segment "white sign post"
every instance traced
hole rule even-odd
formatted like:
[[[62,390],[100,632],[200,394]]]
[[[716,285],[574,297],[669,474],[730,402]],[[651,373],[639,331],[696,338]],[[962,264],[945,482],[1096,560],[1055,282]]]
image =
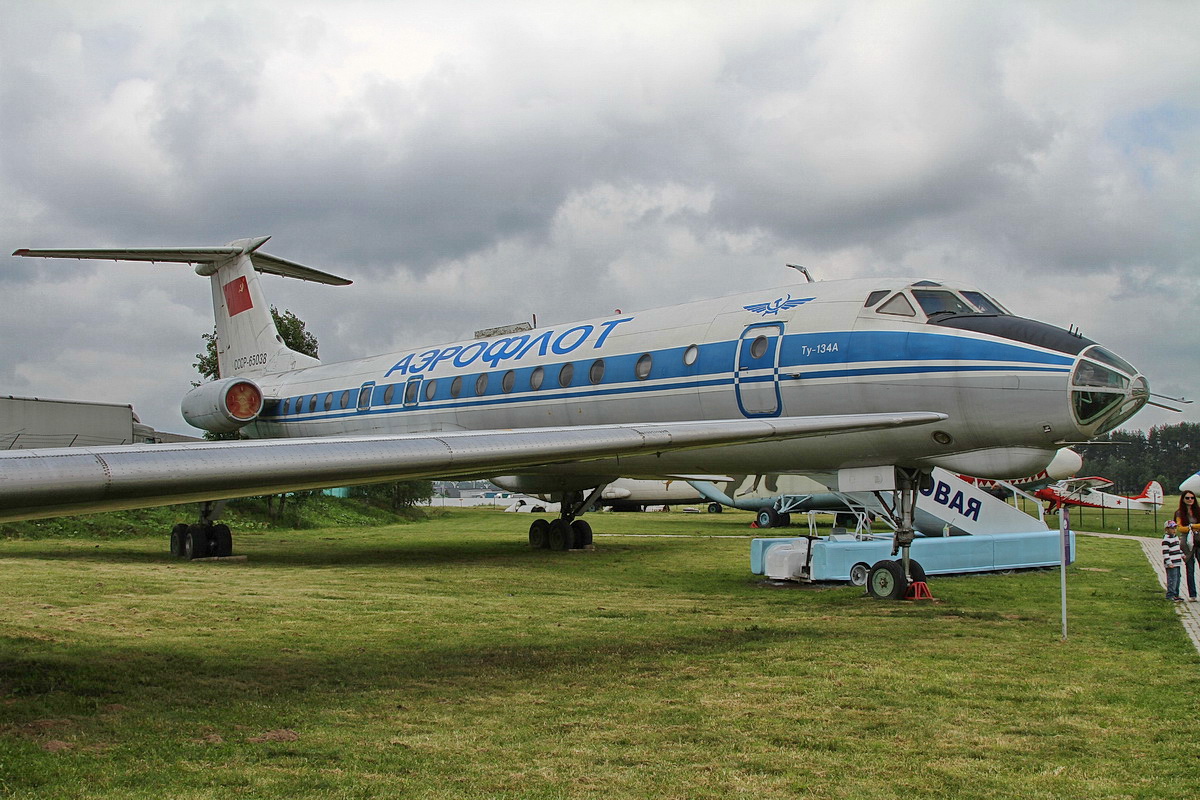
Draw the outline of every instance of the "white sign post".
[[[1070,514],[1068,506],[1064,505],[1060,508],[1060,546],[1061,564],[1060,577],[1061,599],[1062,631],[1062,641],[1067,640],[1067,595],[1066,570],[1069,558],[1070,536]]]

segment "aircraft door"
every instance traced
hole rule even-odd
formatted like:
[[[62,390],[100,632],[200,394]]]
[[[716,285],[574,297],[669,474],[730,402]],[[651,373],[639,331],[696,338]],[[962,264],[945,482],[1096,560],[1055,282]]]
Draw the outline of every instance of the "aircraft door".
[[[779,381],[779,366],[780,346],[783,330],[783,322],[753,324],[744,330],[739,340],[734,365],[734,387],[739,409],[745,417],[780,416],[781,404]]]
[[[407,407],[415,406],[419,403],[420,397],[420,392],[423,376],[418,375],[411,378],[406,382],[403,399],[403,405]]]
[[[371,381],[363,384],[360,388],[356,407],[358,412],[362,412],[369,411],[372,404],[373,394],[375,386],[375,382]]]

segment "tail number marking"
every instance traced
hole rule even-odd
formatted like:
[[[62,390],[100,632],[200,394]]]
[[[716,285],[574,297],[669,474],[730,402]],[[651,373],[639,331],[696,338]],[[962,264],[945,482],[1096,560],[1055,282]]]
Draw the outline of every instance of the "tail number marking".
[[[235,359],[233,363],[233,370],[236,372],[248,367],[257,366],[265,366],[267,363],[267,353],[260,353]]]

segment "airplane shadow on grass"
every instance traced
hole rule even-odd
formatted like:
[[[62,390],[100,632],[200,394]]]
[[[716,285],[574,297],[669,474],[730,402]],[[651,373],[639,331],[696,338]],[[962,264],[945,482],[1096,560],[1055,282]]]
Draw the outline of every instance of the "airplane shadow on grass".
[[[664,539],[606,539],[597,543],[594,551],[559,552],[533,549],[518,537],[481,541],[476,538],[462,540],[447,536],[444,542],[368,542],[324,536],[315,533],[311,538],[300,532],[246,536],[247,546],[239,549],[235,542],[235,559],[191,562],[177,558],[165,550],[156,553],[115,538],[100,542],[80,541],[76,547],[48,546],[44,549],[32,549],[27,541],[18,551],[0,546],[0,559],[15,559],[123,563],[169,564],[201,568],[226,564],[230,566],[242,564],[257,568],[268,567],[381,565],[495,564],[505,562],[518,566],[558,559],[564,560],[586,558],[595,554],[627,553],[637,555],[657,554],[679,545]]]

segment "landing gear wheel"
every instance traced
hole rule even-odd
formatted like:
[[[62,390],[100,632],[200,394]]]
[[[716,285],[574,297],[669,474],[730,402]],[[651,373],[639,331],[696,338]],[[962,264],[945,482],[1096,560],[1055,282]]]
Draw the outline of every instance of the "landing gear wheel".
[[[759,528],[770,528],[779,527],[780,523],[780,516],[777,510],[773,507],[763,507],[757,513],[756,521]]]
[[[173,526],[170,536],[170,551],[173,556],[183,558],[185,554],[184,542],[189,526],[185,523],[180,523]]]
[[[574,545],[574,532],[570,524],[562,518],[558,518],[549,523],[548,541],[550,550],[563,551],[573,549]]]
[[[925,571],[919,562],[910,558],[909,563],[909,574],[913,583],[922,582],[927,582],[927,576]]]
[[[708,513],[723,513],[723,507],[720,503],[714,502],[708,503],[707,509]]]
[[[544,549],[549,546],[549,542],[548,538],[550,525],[545,519],[536,519],[530,524],[528,536],[530,546],[535,549]]]
[[[903,566],[899,562],[891,560],[882,560],[875,563],[871,568],[868,575],[867,588],[870,595],[877,599],[885,599],[896,600],[902,598],[907,590],[908,585],[904,575]]]
[[[790,527],[791,521],[790,513],[786,512],[782,512],[778,514],[779,519],[778,526],[781,527]]]
[[[575,519],[570,524],[574,537],[574,549],[581,549],[593,545],[593,534],[592,529],[589,523],[582,519]]]
[[[870,571],[870,567],[866,563],[860,562],[852,566],[850,573],[850,583],[854,586],[866,586]]]
[[[230,528],[224,524],[217,524],[212,526],[210,539],[212,555],[222,557],[228,557],[232,555],[232,537]]]
[[[184,538],[184,544],[183,557],[189,560],[208,557],[210,553],[209,531],[202,524],[189,525]]]

